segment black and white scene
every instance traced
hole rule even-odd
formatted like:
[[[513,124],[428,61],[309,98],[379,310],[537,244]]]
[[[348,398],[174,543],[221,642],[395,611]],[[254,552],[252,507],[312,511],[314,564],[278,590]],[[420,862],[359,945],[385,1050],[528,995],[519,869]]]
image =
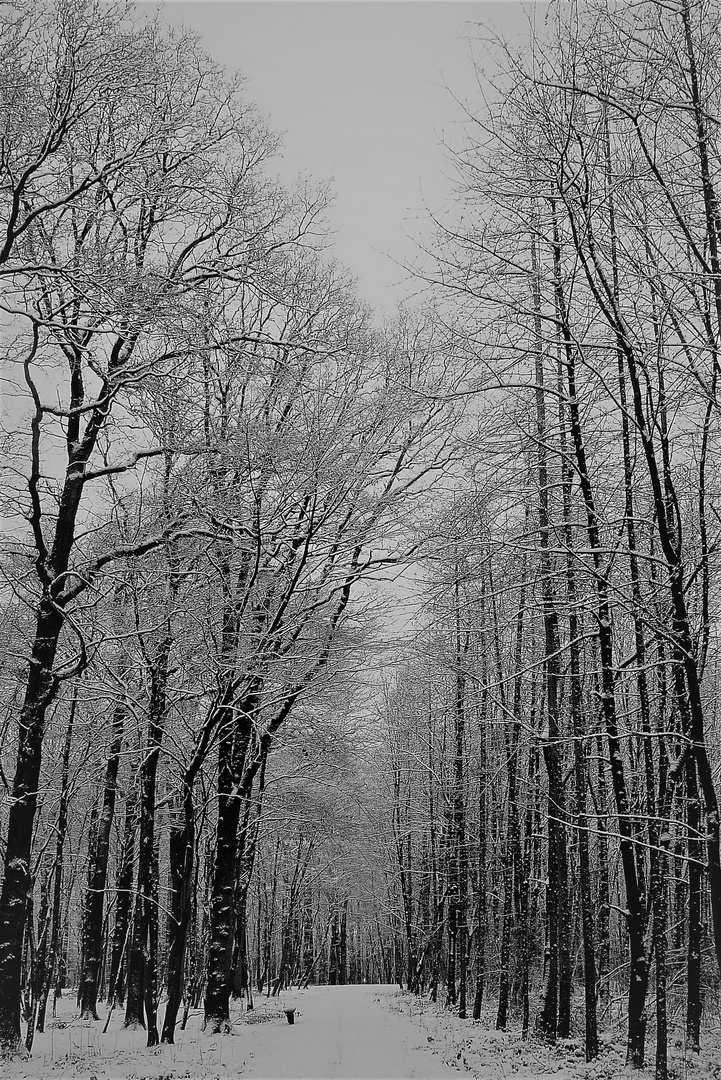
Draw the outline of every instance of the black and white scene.
[[[10,0],[0,3],[0,1076],[14,1080],[721,1080],[721,0]]]

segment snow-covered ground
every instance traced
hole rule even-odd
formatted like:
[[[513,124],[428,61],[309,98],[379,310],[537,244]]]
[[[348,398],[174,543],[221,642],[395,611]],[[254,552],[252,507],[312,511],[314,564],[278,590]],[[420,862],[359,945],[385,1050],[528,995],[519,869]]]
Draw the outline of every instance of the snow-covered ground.
[[[122,1028],[122,1009],[112,1018],[107,1033],[102,1033],[103,1024],[76,1020],[73,999],[61,999],[56,1021],[48,1023],[46,1033],[36,1036],[31,1060],[13,1062],[8,1077],[96,1078],[100,1080],[122,1080],[193,1078],[239,1077],[292,1080],[318,1080],[337,1077],[358,1080],[390,1080],[458,1077],[458,1072],[445,1062],[421,1027],[397,1007],[398,989],[393,986],[315,987],[283,995],[282,1000],[257,998],[253,1012],[234,1011],[234,1034],[215,1036],[203,1032],[201,1011],[191,1014],[185,1031],[176,1030],[176,1045],[145,1048],[145,1031]],[[283,1008],[296,1006],[295,1023],[289,1026]]]
[[[185,1031],[176,1031],[176,1045],[147,1049],[144,1031],[122,1028],[122,1010],[115,1013],[105,1034],[102,1022],[78,1021],[72,997],[60,1000],[56,1021],[49,1021],[45,1034],[36,1036],[32,1058],[0,1066],[0,1075],[8,1080],[51,1077],[60,1080],[210,1080],[245,1077],[260,1080],[442,1080],[466,1075],[488,1080],[526,1080],[553,1075],[559,1080],[650,1080],[652,1069],[640,1073],[625,1069],[621,1038],[606,1041],[599,1061],[585,1065],[580,1038],[552,1049],[534,1041],[522,1042],[518,1032],[498,1033],[486,1022],[460,1021],[441,1009],[399,993],[396,986],[319,987],[285,994],[281,1001],[259,998],[253,1012],[234,1011],[234,1035],[214,1036],[203,1032],[201,1011],[192,1013]],[[721,1041],[717,1032],[710,1034],[702,1058],[689,1059],[676,1047],[671,1052],[673,1075],[690,1080],[721,1079]],[[288,1025],[283,1007],[296,1006],[295,1024]]]

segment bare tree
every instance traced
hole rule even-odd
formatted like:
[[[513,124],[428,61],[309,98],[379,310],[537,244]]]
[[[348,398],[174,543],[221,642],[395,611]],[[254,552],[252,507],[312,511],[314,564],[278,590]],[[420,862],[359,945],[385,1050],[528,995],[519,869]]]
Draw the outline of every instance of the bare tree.
[[[29,24],[27,11],[3,16],[5,48],[17,48],[3,85],[3,106],[11,131],[2,163],[4,307],[17,329],[10,351],[21,397],[10,476],[17,500],[12,534],[34,573],[19,586],[36,611],[36,626],[18,732],[18,747],[0,907],[0,1042],[7,1053],[19,1043],[20,948],[31,881],[30,854],[47,709],[63,680],[73,677],[87,662],[87,643],[73,613],[79,597],[115,559],[134,557],[161,545],[190,515],[117,546],[102,540],[82,511],[93,480],[131,473],[139,461],[164,451],[128,424],[127,398],[149,374],[169,374],[179,353],[173,330],[192,289],[221,274],[253,275],[264,235],[281,242],[282,209],[273,186],[255,185],[259,167],[274,144],[238,100],[236,89],[223,83],[190,40],[165,40],[155,24],[130,23],[126,11],[72,2],[44,9]],[[62,455],[53,448],[59,435]]]

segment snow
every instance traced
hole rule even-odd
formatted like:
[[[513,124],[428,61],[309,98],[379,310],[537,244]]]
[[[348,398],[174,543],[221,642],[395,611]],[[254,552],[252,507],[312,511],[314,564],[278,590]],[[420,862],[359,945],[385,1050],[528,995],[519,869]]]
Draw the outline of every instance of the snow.
[[[523,1042],[519,1031],[495,1032],[492,1001],[479,1022],[461,1020],[440,1007],[399,992],[396,986],[367,985],[294,990],[279,999],[256,998],[254,1011],[247,1013],[233,1005],[233,1034],[211,1035],[202,1031],[202,1010],[192,1011],[185,1031],[176,1030],[176,1045],[147,1049],[145,1031],[123,1029],[123,1011],[116,1010],[104,1035],[104,1022],[79,1021],[72,995],[59,1000],[57,1019],[48,1021],[46,1033],[36,1035],[31,1059],[0,1064],[2,1080],[215,1080],[242,1078],[255,1080],[458,1080],[462,1076],[487,1080],[532,1080],[553,1075],[557,1080],[653,1080],[653,1037],[647,1039],[647,1069],[638,1071],[626,1068],[623,1032],[619,1029],[601,1038],[601,1055],[597,1061],[586,1065],[580,1035],[551,1047],[532,1039]],[[717,1080],[721,1075],[721,1031],[715,1023],[703,1031],[701,1057],[687,1053],[675,1032],[669,1047],[670,1073],[699,1080]],[[296,1008],[294,1025],[288,1025],[284,1008]]]
[[[440,1061],[416,1025],[390,1007],[396,987],[348,986],[313,988],[294,997],[296,1016],[294,1026],[256,1025],[242,1075],[254,1078],[277,1078],[281,1080],[312,1080],[316,1078],[341,1078],[351,1080],[399,1080],[458,1077],[456,1073]]]
[[[127,1030],[122,1027],[122,1009],[115,1014],[105,1035],[102,1022],[76,1020],[74,999],[60,999],[57,1020],[48,1022],[45,1033],[36,1035],[31,1059],[12,1062],[3,1078],[77,1078],[104,1080],[181,1080],[214,1080],[225,1076],[275,1080],[322,1080],[328,1078],[355,1080],[445,1080],[459,1073],[441,1060],[419,1025],[394,1007],[398,991],[397,986],[313,987],[278,1000],[257,998],[254,1012],[233,1011],[233,1034],[212,1036],[202,1031],[202,1011],[192,1012],[186,1031],[176,1030],[176,1045],[147,1049],[143,1029]],[[294,1025],[288,1025],[284,1007],[296,1007]]]

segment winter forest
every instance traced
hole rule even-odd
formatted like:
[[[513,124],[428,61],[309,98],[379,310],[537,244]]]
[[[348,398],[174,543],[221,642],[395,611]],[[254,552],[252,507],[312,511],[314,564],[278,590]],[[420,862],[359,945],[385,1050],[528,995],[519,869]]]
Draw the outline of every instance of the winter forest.
[[[718,1075],[721,947],[721,722],[719,718],[721,579],[721,10],[712,0],[592,0],[546,5],[517,45],[495,40],[492,78],[479,66],[475,102],[447,101],[463,132],[448,152],[456,190],[451,208],[431,208],[418,240],[416,300],[383,319],[354,293],[353,271],[334,260],[323,180],[280,186],[273,169],[280,142],[232,72],[222,71],[191,34],[172,31],[150,10],[84,0],[15,0],[0,7],[0,262],[2,329],[2,548],[0,554],[0,1051],[8,1070],[29,1068],[61,1012],[83,1031],[139,1031],[135,1077],[195,1021],[215,1046],[244,1043],[245,1021],[306,988],[389,985],[403,1008],[429,1008],[480,1042],[506,1032],[574,1077],[702,1075]]]

